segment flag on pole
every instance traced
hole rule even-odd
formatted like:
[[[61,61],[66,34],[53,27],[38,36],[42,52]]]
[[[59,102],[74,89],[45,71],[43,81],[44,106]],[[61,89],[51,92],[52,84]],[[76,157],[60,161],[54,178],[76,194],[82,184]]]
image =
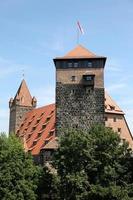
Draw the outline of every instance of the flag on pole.
[[[81,34],[84,34],[84,31],[82,27],[79,22],[78,20],[77,22],[78,28]]]

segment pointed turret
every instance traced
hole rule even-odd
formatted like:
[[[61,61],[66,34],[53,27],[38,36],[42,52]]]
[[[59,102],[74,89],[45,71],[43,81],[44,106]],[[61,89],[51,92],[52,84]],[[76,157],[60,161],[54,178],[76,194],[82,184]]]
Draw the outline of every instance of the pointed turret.
[[[14,99],[14,102],[18,102],[19,105],[24,106],[32,106],[32,97],[30,93],[26,83],[24,79],[23,79],[17,92]]]
[[[13,132],[17,133],[16,132],[20,124],[25,113],[31,110],[36,107],[37,101],[35,97],[32,98],[32,97],[28,88],[25,80],[23,79],[17,92],[14,98],[15,99],[11,98],[9,102],[10,114],[10,118],[9,133]]]

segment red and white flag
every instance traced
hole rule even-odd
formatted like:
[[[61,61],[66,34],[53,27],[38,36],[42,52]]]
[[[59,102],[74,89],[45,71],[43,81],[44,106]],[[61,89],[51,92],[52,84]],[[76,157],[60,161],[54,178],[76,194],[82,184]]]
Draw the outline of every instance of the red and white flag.
[[[78,20],[77,22],[78,28],[81,34],[84,34],[84,31],[82,27],[79,22]]]

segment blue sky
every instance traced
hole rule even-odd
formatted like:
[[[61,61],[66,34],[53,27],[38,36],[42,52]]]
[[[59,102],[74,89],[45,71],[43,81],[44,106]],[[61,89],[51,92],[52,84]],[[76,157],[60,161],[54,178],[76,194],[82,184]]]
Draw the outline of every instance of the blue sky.
[[[35,95],[38,100],[38,107],[55,101],[55,69],[52,59],[57,56],[61,56],[76,46],[77,27],[76,22],[78,19],[83,26],[85,34],[80,39],[80,43],[92,51],[99,55],[107,56],[107,61],[105,71],[105,86],[108,92],[126,114],[126,118],[133,133],[133,47],[133,0],[72,0],[23,0],[0,0],[0,131],[8,131],[8,114],[9,116],[8,102],[11,96],[14,96],[19,86],[22,79],[23,69],[25,72],[25,78],[32,95]]]

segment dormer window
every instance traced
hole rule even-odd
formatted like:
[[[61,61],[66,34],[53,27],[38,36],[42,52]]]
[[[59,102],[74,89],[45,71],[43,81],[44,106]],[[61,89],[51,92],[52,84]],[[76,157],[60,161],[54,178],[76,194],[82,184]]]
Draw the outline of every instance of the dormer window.
[[[115,106],[110,105],[110,109],[113,110],[115,110]]]

